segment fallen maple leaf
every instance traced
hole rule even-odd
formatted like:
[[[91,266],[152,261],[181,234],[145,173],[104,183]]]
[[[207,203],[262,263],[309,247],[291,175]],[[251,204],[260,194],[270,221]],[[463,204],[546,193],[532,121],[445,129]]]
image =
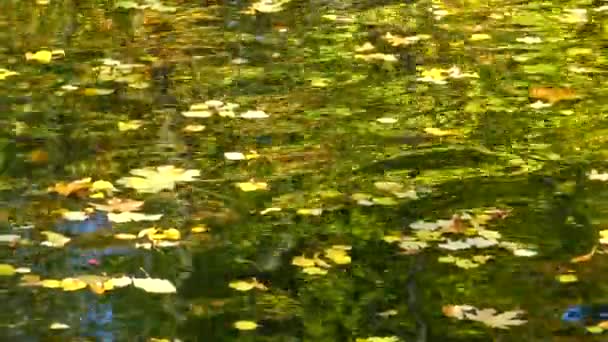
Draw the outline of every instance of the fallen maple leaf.
[[[90,177],[78,180],[70,182],[71,183],[60,182],[51,187],[48,188],[48,192],[55,192],[67,197],[71,195],[71,194],[75,194],[79,195],[83,192],[86,192],[92,185]]]
[[[144,203],[143,201],[138,201],[130,199],[112,198],[107,201],[107,204],[88,203],[98,210],[112,212],[128,212],[140,210]]]
[[[486,309],[478,309],[471,312],[465,312],[464,316],[467,319],[480,322],[484,324],[493,328],[506,329],[512,326],[516,326],[521,325],[526,323],[528,321],[519,319],[517,318],[525,312],[520,310],[508,311],[498,314],[496,310],[491,308]]]

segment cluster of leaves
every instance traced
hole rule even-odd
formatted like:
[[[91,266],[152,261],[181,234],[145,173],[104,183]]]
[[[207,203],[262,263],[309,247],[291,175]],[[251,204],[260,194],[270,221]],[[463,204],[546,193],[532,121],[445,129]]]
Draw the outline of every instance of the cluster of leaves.
[[[501,234],[497,231],[486,229],[485,225],[495,218],[506,218],[508,211],[493,208],[480,211],[477,215],[466,213],[454,215],[450,220],[438,220],[434,222],[417,221],[410,224],[412,235],[385,235],[383,239],[389,243],[397,243],[404,254],[416,254],[435,243],[438,248],[452,251],[463,250],[474,248],[481,249],[497,246],[511,251],[514,255],[528,257],[536,255],[536,251],[519,244],[507,241],[501,241]],[[461,268],[474,268],[484,264],[493,257],[489,255],[475,255],[470,258],[465,258],[449,255],[440,257],[438,262],[451,263]],[[447,237],[447,236],[464,235],[468,238],[456,240]]]
[[[327,270],[332,266],[320,257],[320,253],[315,253],[312,258],[309,258],[304,255],[294,257],[292,260],[292,264],[302,268],[303,273],[311,275],[323,275],[327,274]],[[351,263],[351,258],[348,253],[352,246],[340,245],[334,245],[324,250],[324,257],[329,260],[338,265],[345,265]]]

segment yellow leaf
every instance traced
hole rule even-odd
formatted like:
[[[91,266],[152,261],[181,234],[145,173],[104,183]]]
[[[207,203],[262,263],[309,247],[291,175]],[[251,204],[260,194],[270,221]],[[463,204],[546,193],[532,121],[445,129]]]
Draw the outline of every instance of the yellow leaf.
[[[257,280],[254,279],[250,281],[236,281],[229,283],[229,287],[234,289],[238,291],[242,291],[244,292],[249,291],[255,288],[260,288],[257,286],[262,285],[262,286],[264,285],[258,283]]]
[[[26,60],[32,60],[36,61],[40,63],[47,64],[51,62],[52,58],[52,52],[48,50],[41,50],[34,53],[28,52],[25,55]]]
[[[452,130],[443,130],[438,128],[428,127],[430,128],[425,128],[425,130],[424,131],[429,134],[437,136],[445,136],[454,135],[458,134],[454,131]]]
[[[62,287],[64,291],[74,291],[82,289],[86,287],[87,287],[87,283],[79,279],[75,278],[66,278],[61,281],[61,287]]]
[[[0,80],[2,80],[7,79],[5,78],[12,76],[20,74],[18,73],[13,71],[7,70],[9,69],[0,68]]]
[[[135,212],[130,212],[126,212],[116,213],[108,213],[108,218],[111,222],[118,223],[132,222],[149,221],[156,221],[160,219],[164,214],[155,214],[151,215]]]
[[[41,286],[47,288],[58,288],[62,287],[62,282],[58,280],[52,279],[44,279],[46,280],[42,280],[40,283]]]
[[[327,274],[327,270],[323,269],[319,267],[314,266],[312,267],[304,267],[302,271],[307,274],[312,275],[323,275]]]
[[[71,327],[68,325],[63,323],[55,322],[49,326],[49,329],[54,330],[63,330],[68,329]]]
[[[491,36],[487,34],[472,34],[470,38],[471,41],[475,41],[486,40],[491,39]]]
[[[401,237],[396,235],[387,235],[382,238],[385,242],[389,243],[393,243],[397,242],[401,240]]]
[[[292,259],[292,265],[298,266],[301,267],[311,267],[315,266],[315,262],[314,259],[307,258],[304,256],[297,256]]]
[[[326,249],[325,252],[326,257],[334,262],[334,263],[339,264],[350,264],[351,262],[351,257],[347,254],[345,250],[333,247],[332,248]]]
[[[308,216],[319,216],[322,214],[323,210],[324,209],[318,208],[309,209],[305,208],[300,208],[302,209],[299,209],[295,212],[299,215]]]
[[[16,270],[12,265],[8,264],[0,264],[0,276],[11,276],[15,274],[16,272]]]
[[[203,131],[206,127],[205,125],[198,125],[190,124],[192,125],[188,125],[183,128],[183,131],[188,132],[199,132]]]
[[[46,236],[47,242],[46,240],[48,246],[55,247],[62,247],[66,245],[67,243],[71,241],[71,239],[62,235],[62,234],[57,233],[50,231],[43,231],[39,234]]]
[[[136,130],[142,126],[143,125],[143,121],[139,120],[131,120],[129,121],[124,121],[118,122],[118,130],[122,132],[132,130]]]
[[[181,238],[181,234],[180,231],[174,228],[170,228],[166,230],[165,229],[164,234],[166,239],[173,240],[178,240]]]
[[[603,333],[604,329],[602,327],[598,326],[588,326],[587,328],[586,326],[586,331],[592,334],[599,334]]]
[[[116,90],[112,89],[94,88],[85,88],[83,91],[83,95],[88,96],[103,96],[112,94]]]
[[[120,240],[132,240],[137,239],[137,236],[133,234],[123,233],[118,233],[114,235],[114,238]]]
[[[94,181],[90,188],[96,191],[105,191],[107,190],[112,191],[116,191],[116,188],[110,182],[102,180]]]
[[[559,275],[555,278],[561,283],[573,283],[578,281],[578,277],[574,274],[561,274],[563,275]]]
[[[66,197],[74,193],[77,193],[84,190],[88,190],[91,185],[91,178],[87,177],[82,179],[71,182],[70,183],[60,182],[51,187],[47,188],[49,192],[56,192]]]
[[[203,225],[198,225],[200,226],[196,226],[192,228],[191,227],[191,232],[194,233],[201,233],[208,232],[209,230],[209,228]]]
[[[252,321],[241,320],[234,323],[234,327],[239,330],[255,330],[258,326],[258,324]]]
[[[266,190],[268,187],[267,183],[261,182],[240,182],[235,185],[241,190],[245,192],[255,191],[260,190]]]

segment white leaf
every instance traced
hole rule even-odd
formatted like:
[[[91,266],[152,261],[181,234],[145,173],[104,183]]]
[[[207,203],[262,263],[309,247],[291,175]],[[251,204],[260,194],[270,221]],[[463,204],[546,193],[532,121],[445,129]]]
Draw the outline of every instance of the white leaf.
[[[143,290],[150,293],[164,293],[162,294],[171,293],[176,293],[177,291],[176,287],[169,281],[164,279],[152,278],[132,278],[133,284],[134,286]]]

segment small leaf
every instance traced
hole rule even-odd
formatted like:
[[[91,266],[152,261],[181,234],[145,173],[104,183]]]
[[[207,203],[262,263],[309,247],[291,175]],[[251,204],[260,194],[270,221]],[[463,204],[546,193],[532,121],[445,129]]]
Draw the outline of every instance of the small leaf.
[[[0,276],[13,276],[16,272],[16,270],[12,265],[8,264],[0,264]]]
[[[227,160],[244,160],[246,159],[244,154],[240,152],[225,152],[224,155]]]
[[[239,182],[234,185],[236,186],[241,190],[245,192],[248,192],[262,190],[267,190],[268,188],[268,184],[264,182]]]
[[[61,287],[62,287],[64,291],[76,291],[87,287],[87,283],[77,278],[66,278],[61,281]]]
[[[51,51],[47,50],[41,50],[34,53],[28,52],[25,55],[26,60],[31,60],[36,61],[43,64],[47,64],[51,62],[53,56]]]
[[[252,321],[240,320],[242,321],[239,321],[235,322],[233,326],[238,330],[242,330],[246,331],[251,330],[255,330],[258,326],[258,324]]]
[[[82,90],[83,95],[88,96],[104,96],[109,95],[115,92],[115,89],[92,88],[91,88],[86,88]]]
[[[143,290],[150,293],[160,293],[164,294],[171,293],[176,293],[177,290],[173,284],[169,281],[164,279],[148,278],[132,278],[133,284],[134,286]]]
[[[71,327],[68,325],[63,323],[55,322],[49,326],[49,329],[54,330],[63,330],[68,329]]]
[[[264,119],[269,117],[269,115],[263,111],[257,110],[251,110],[241,114],[240,117],[246,119]]]
[[[55,232],[49,231],[42,231],[40,234],[45,236],[47,240],[47,244],[45,245],[52,247],[62,247],[64,246],[71,241],[71,239],[61,234]]]
[[[565,274],[559,275],[556,277],[557,281],[561,283],[571,283],[578,282],[578,278],[575,274],[569,273],[570,274]]]

